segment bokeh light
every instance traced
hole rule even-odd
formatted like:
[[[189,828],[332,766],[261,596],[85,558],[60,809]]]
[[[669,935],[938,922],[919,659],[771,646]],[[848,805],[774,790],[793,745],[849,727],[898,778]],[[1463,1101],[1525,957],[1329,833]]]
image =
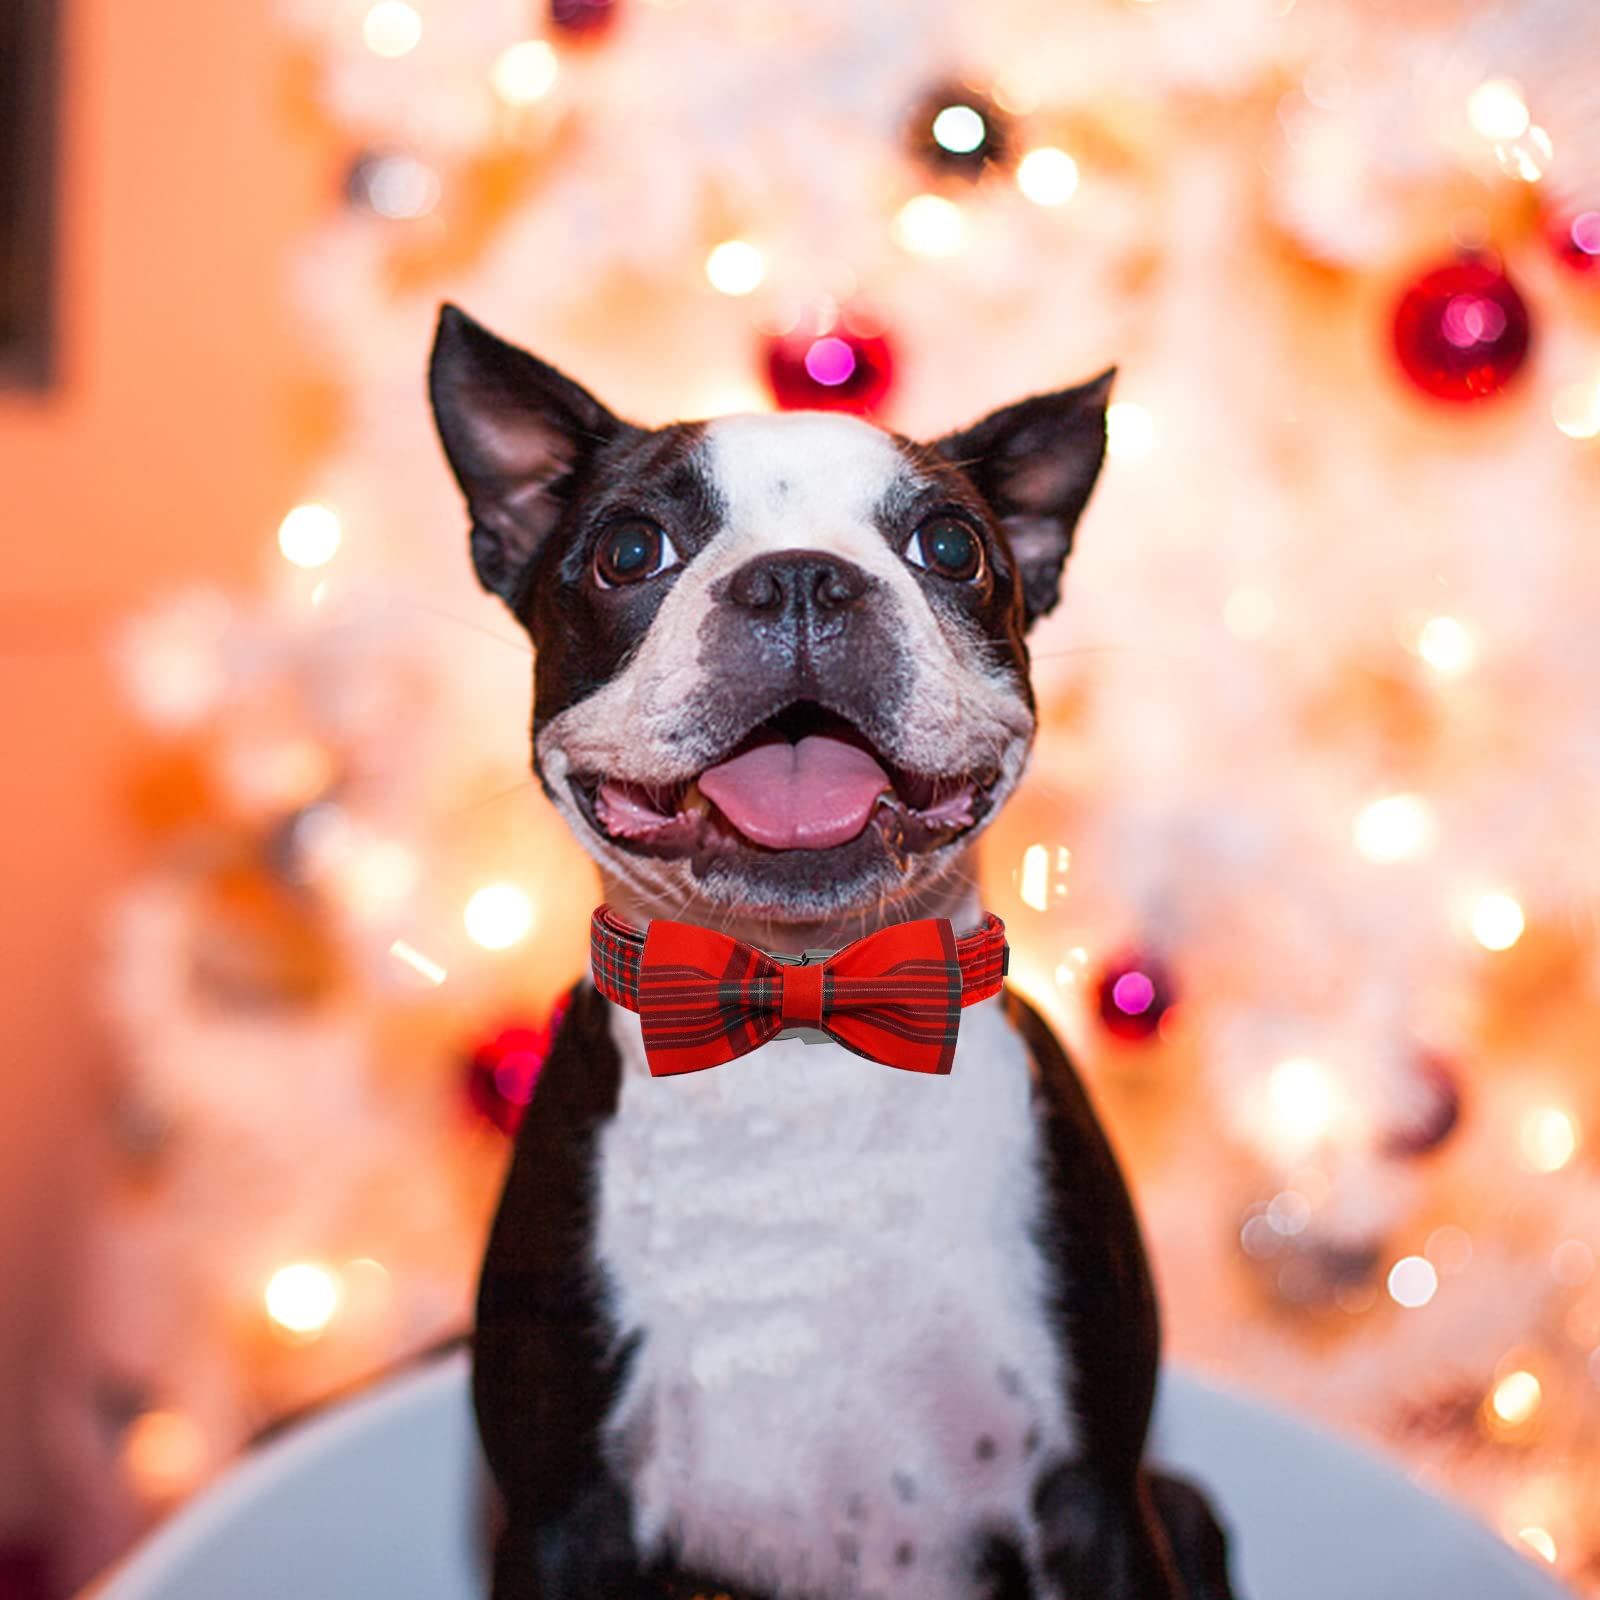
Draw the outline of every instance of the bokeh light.
[[[732,239],[718,244],[708,255],[705,266],[706,276],[714,288],[727,296],[738,297],[752,293],[763,281],[766,275],[766,263],[760,250],[746,240]]]
[[[531,899],[521,888],[509,883],[497,882],[479,888],[469,899],[464,912],[464,921],[469,937],[482,948],[498,951],[509,948],[527,937],[533,927],[534,911]]]
[[[1444,676],[1456,676],[1468,670],[1476,659],[1477,647],[1474,635],[1464,624],[1454,617],[1440,615],[1430,618],[1419,631],[1416,648],[1418,653],[1430,668]]]
[[[1525,915],[1519,902],[1508,893],[1494,892],[1485,895],[1477,902],[1472,915],[1472,932],[1478,943],[1488,950],[1497,952],[1507,950],[1517,943],[1525,930]]]
[[[1432,811],[1425,800],[1414,794],[1396,794],[1371,802],[1358,814],[1353,829],[1356,849],[1363,858],[1375,863],[1392,863],[1415,857],[1425,852],[1434,840],[1435,826]]]
[[[530,39],[517,42],[506,48],[496,59],[491,72],[491,81],[496,94],[507,105],[521,107],[533,104],[550,93],[559,78],[559,59],[550,44],[543,40]]]
[[[342,531],[338,515],[325,505],[310,503],[296,506],[283,518],[278,530],[278,545],[283,556],[293,564],[308,569],[320,567],[332,560],[341,543]]]
[[[362,28],[364,41],[369,49],[379,56],[392,59],[402,57],[414,49],[420,41],[423,29],[422,19],[418,11],[404,0],[379,0],[366,13]]]
[[[283,1330],[302,1337],[313,1337],[324,1331],[337,1311],[339,1300],[339,1286],[334,1274],[327,1268],[315,1263],[303,1262],[285,1266],[274,1273],[266,1286],[264,1298],[269,1318]]]
[[[122,1437],[119,1460],[124,1477],[137,1496],[148,1504],[159,1504],[181,1498],[197,1487],[209,1463],[210,1451],[203,1430],[193,1418],[178,1410],[156,1409],[141,1413],[129,1424]]]
[[[1402,1258],[1391,1268],[1387,1281],[1387,1291],[1394,1302],[1407,1309],[1418,1309],[1430,1303],[1436,1294],[1439,1284],[1438,1274],[1432,1263],[1422,1256],[1411,1255]]]
[[[1557,1172],[1570,1162],[1578,1149],[1580,1138],[1578,1124],[1570,1112],[1558,1106],[1545,1105],[1532,1108],[1524,1115],[1519,1128],[1519,1149],[1522,1161],[1532,1171],[1546,1173]]]
[[[1079,186],[1080,176],[1077,164],[1067,152],[1055,147],[1039,147],[1028,152],[1018,165],[1016,176],[1017,185],[1026,198],[1038,205],[1052,207],[1064,204],[1072,198]]]
[[[987,125],[981,113],[971,105],[956,104],[944,107],[934,117],[931,130],[933,139],[942,148],[954,154],[970,154],[982,146],[987,136]]]
[[[919,194],[908,200],[896,215],[892,229],[895,242],[911,254],[931,257],[948,256],[959,250],[966,238],[966,217],[957,205],[942,196],[931,194]]]
[[[1477,84],[1467,99],[1467,114],[1472,127],[1482,137],[1496,143],[1517,139],[1528,130],[1531,120],[1521,87],[1513,80],[1503,77],[1494,77]]]

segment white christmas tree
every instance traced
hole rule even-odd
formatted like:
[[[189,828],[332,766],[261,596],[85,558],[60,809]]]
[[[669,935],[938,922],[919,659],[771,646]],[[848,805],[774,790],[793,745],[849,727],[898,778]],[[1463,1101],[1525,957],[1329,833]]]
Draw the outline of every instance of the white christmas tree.
[[[420,380],[438,303],[449,298],[646,423],[782,404],[853,404],[916,436],[1118,364],[1108,466],[1069,568],[1066,602],[1032,640],[1044,722],[1032,777],[986,845],[988,898],[1012,932],[1014,977],[1070,1038],[1128,1164],[1151,1235],[1173,1355],[1379,1442],[1590,1592],[1600,1593],[1600,1105],[1590,1064],[1599,959],[1600,658],[1588,602],[1600,578],[1600,16],[1586,0],[1383,7],[1358,0],[879,0],[558,0],[285,0],[286,46],[306,55],[352,155],[348,203],[305,247],[290,292],[344,408],[345,430],[283,527],[284,590],[251,604],[195,596],[130,633],[124,651],[133,698],[160,727],[157,860],[114,917],[107,985],[129,1045],[122,1124],[131,1183],[106,1216],[93,1329],[62,1378],[61,1430],[98,1497],[151,1507],[193,1487],[259,1425],[462,1326],[505,1141],[464,1112],[469,1054],[519,1016],[536,1030],[584,960],[588,870],[526,773],[528,653],[469,576],[461,508],[432,437]]]

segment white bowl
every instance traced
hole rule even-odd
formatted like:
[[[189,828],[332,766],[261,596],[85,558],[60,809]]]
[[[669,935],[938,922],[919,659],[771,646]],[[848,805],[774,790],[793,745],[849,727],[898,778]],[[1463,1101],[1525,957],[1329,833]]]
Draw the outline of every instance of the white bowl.
[[[468,1396],[466,1356],[458,1352],[333,1408],[257,1450],[175,1516],[89,1592],[82,1600],[451,1600],[483,1600],[487,1588],[483,1541],[485,1489]],[[1232,1533],[1235,1584],[1245,1600],[1555,1600],[1564,1593],[1545,1572],[1458,1510],[1432,1497],[1376,1458],[1263,1406],[1170,1370],[1163,1378],[1152,1456],[1204,1484]]]

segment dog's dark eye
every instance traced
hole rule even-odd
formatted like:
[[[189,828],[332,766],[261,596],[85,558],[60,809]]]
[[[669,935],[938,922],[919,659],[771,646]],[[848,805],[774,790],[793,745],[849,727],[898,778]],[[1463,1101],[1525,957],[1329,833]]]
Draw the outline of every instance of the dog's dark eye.
[[[929,518],[915,530],[905,550],[905,556],[911,562],[946,579],[971,582],[981,574],[983,560],[982,544],[973,529],[961,518],[948,514],[940,514]]]
[[[596,553],[594,565],[597,577],[603,587],[625,586],[652,577],[678,564],[680,559],[670,539],[660,527],[642,518],[632,518],[609,529],[602,538]]]

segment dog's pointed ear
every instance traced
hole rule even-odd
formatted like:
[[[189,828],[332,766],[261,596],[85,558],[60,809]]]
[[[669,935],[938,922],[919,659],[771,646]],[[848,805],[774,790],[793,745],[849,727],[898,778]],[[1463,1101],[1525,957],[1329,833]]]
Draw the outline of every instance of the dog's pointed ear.
[[[585,389],[527,352],[496,337],[452,304],[441,309],[429,366],[429,389],[435,420],[447,458],[467,500],[472,520],[471,554],[480,583],[516,610],[534,561],[565,512],[571,488],[590,453],[630,428]]]
[[[999,410],[971,426],[935,441],[932,450],[967,473],[1002,525],[1018,567],[1027,626],[1052,610],[1059,601],[1062,568],[1072,546],[1074,530],[1098,477],[1105,456],[1107,400],[1117,371],[1113,368],[1080,386],[1033,397]]]

